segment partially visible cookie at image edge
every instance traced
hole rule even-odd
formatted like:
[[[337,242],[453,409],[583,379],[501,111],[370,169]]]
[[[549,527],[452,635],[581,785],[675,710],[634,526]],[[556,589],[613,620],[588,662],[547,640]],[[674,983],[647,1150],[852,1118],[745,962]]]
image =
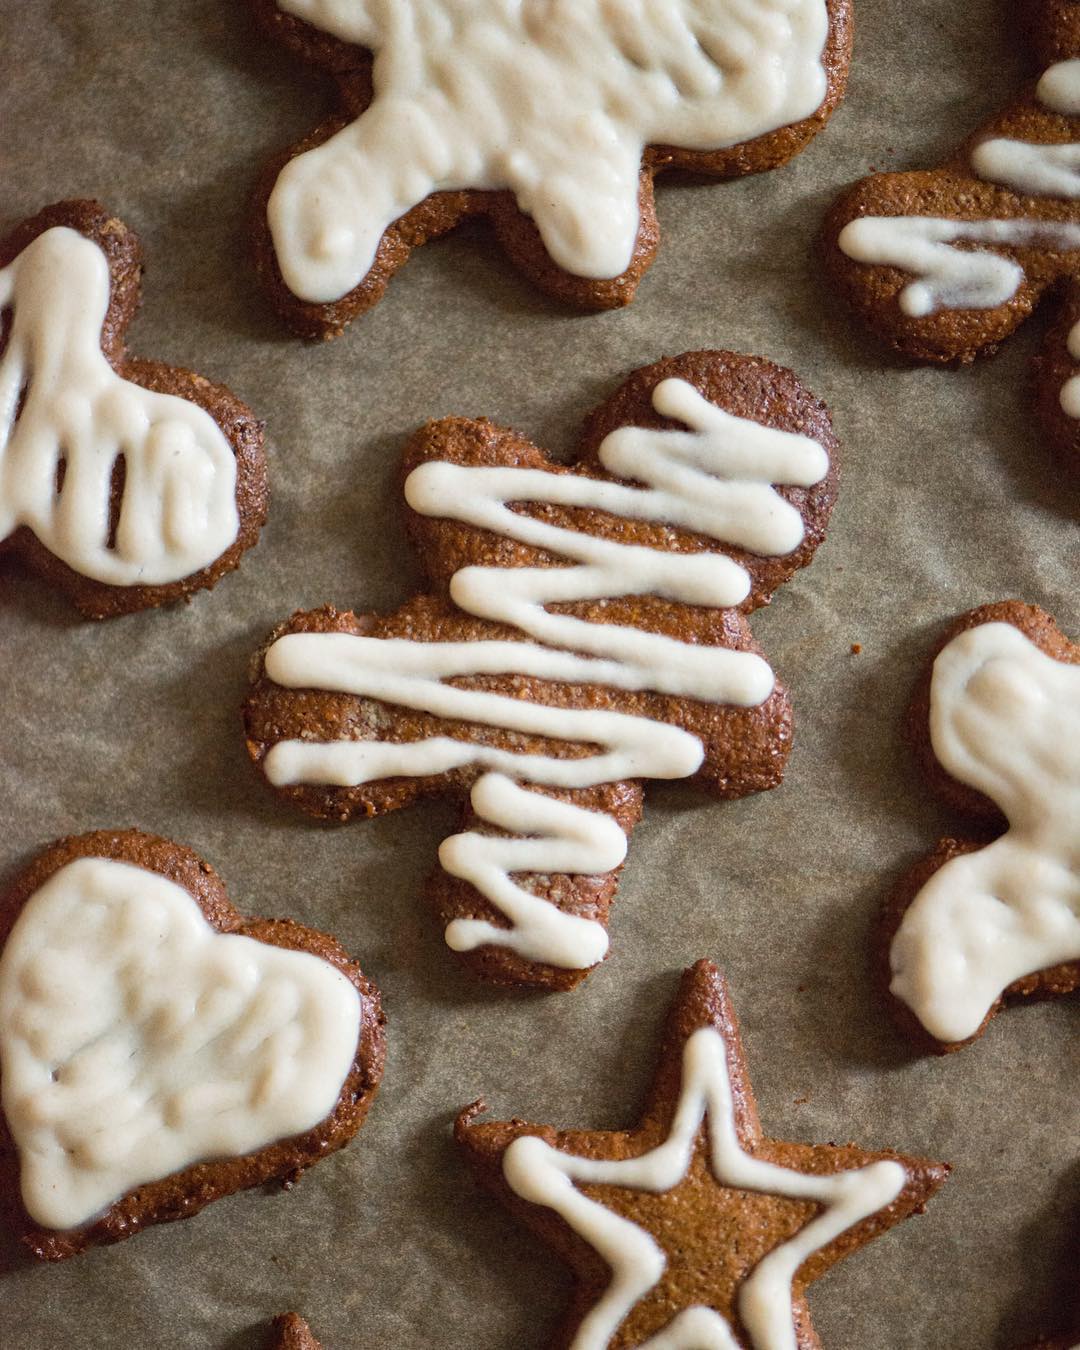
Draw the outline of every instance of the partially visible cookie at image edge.
[[[183,599],[216,583],[258,539],[268,505],[262,423],[230,390],[188,370],[129,355],[124,336],[141,300],[142,250],[135,233],[96,201],[65,201],[46,208],[14,229],[0,244],[0,558],[9,551],[67,594],[86,618],[106,618]]]
[[[412,249],[443,234],[470,215],[487,217],[503,250],[532,281],[562,301],[599,310],[629,303],[659,244],[652,178],[669,167],[728,178],[778,167],[800,151],[825,124],[842,97],[851,49],[851,0],[794,0],[780,8],[766,0],[733,7],[728,0],[674,1],[655,16],[647,6],[584,0],[573,6],[487,4],[487,0],[403,0],[397,9],[346,0],[251,0],[261,25],[306,63],[328,72],[338,86],[340,110],[267,167],[256,194],[254,226],[257,266],[276,308],[297,333],[331,338],[377,301]]]
[[[883,910],[875,958],[899,1022],[924,1047],[939,1053],[961,1048],[977,1037],[1003,1004],[1024,998],[1063,995],[1080,988],[1080,855],[1078,851],[1076,804],[1080,797],[1080,651],[1041,608],[1009,600],[972,610],[951,624],[914,698],[909,729],[930,783],[949,806],[972,822],[967,837],[942,839],[935,852],[904,876]]]

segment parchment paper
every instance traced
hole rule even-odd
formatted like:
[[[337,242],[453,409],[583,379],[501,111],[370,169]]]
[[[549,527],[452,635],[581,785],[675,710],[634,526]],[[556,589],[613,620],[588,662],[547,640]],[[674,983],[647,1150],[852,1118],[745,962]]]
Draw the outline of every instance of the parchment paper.
[[[832,304],[812,256],[812,236],[838,188],[871,169],[931,163],[1010,96],[1026,61],[1002,0],[857,0],[857,54],[847,101],[825,133],[787,169],[731,185],[660,183],[663,251],[629,310],[595,317],[562,311],[525,285],[476,229],[415,254],[381,305],[334,344],[308,347],[283,333],[257,290],[244,246],[249,194],[261,162],[319,120],[329,91],[255,33],[241,0],[0,0],[0,177],[4,228],[60,197],[97,196],[142,234],[148,259],[144,307],[131,336],[135,352],[193,367],[234,387],[268,422],[273,496],[270,526],[238,572],[188,606],[92,626],[11,563],[0,578],[0,878],[10,880],[47,841],[90,828],[136,826],[189,843],[221,872],[241,910],[291,916],[337,934],[382,987],[391,1024],[385,1086],[360,1137],[289,1192],[253,1193],[55,1268],[21,1266],[0,1276],[0,1343],[5,1347],[257,1347],[273,1312],[300,1309],[331,1350],[541,1348],[567,1297],[567,1277],[471,1182],[448,1141],[451,1113],[482,1093],[494,1111],[579,1127],[633,1124],[678,969],[702,954],[716,958],[732,980],[766,1131],[783,1138],[849,1140],[950,1159],[955,1174],[930,1209],[836,1269],[810,1292],[816,1327],[828,1350],[1006,1350],[1056,1323],[1077,1273],[1079,1043],[1076,1001],[1030,1007],[1001,1017],[977,1046],[947,1060],[913,1060],[872,995],[866,968],[869,926],[895,876],[959,823],[931,800],[900,739],[902,712],[929,645],[946,616],[1009,595],[1044,604],[1078,637],[1076,491],[1052,463],[1031,421],[1025,374],[1043,324],[1036,319],[995,358],[960,373],[914,367],[886,356]],[[623,877],[608,962],[575,994],[543,998],[485,992],[457,970],[421,897],[421,882],[455,816],[444,803],[345,828],[323,828],[278,805],[248,766],[237,719],[249,656],[271,626],[298,606],[392,607],[414,592],[418,576],[399,529],[396,473],[401,440],[421,420],[445,414],[489,415],[569,454],[580,418],[637,365],[696,346],[727,346],[789,363],[833,408],[846,455],[841,501],[819,559],[752,622],[796,703],[797,745],[781,789],[725,806],[678,784],[653,789]]]

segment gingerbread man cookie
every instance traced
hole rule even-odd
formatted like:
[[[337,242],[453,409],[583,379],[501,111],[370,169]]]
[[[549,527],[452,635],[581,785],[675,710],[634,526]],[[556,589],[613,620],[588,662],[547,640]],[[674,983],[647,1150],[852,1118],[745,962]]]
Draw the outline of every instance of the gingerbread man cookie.
[[[918,359],[939,362],[968,361],[993,349],[1029,316],[1044,295],[1058,292],[1064,297],[1061,315],[1037,364],[1037,407],[1051,443],[1074,456],[1080,447],[1080,5],[1073,0],[1028,0],[1029,24],[1041,72],[1005,111],[977,130],[941,168],[926,171],[874,174],[847,191],[832,209],[824,228],[824,249],[833,281],[861,318],[892,346]]]
[[[948,838],[904,879],[885,909],[880,957],[901,1023],[936,1052],[955,1050],[978,1036],[1006,1000],[1063,994],[1080,988],[1080,654],[1042,610],[1016,602],[1003,602],[971,611],[952,625],[913,704],[912,729],[931,781],[948,803],[997,835],[991,842]]]
[[[716,351],[672,357],[639,371],[587,421],[579,465],[562,469],[521,436],[487,422],[450,418],[422,427],[404,453],[409,531],[433,587],[388,617],[323,610],[298,614],[277,630],[258,658],[244,715],[250,753],[272,787],[312,814],[341,820],[391,811],[427,794],[450,792],[468,799],[465,831],[444,842],[430,892],[450,943],[486,979],[566,989],[576,984],[607,951],[606,921],[630,834],[642,811],[643,779],[693,778],[721,797],[738,797],[779,783],[792,737],[790,703],[752,638],[745,616],[813,557],[833,504],[837,479],[836,444],[826,408],[787,371],[763,360]]]
[[[681,168],[726,178],[773,168],[793,157],[823,127],[842,96],[851,45],[850,0],[672,0],[656,9],[626,0],[527,0],[514,6],[487,0],[254,0],[262,24],[305,61],[329,71],[339,86],[341,110],[271,165],[258,192],[255,229],[259,269],[282,316],[304,336],[331,337],[377,301],[411,249],[447,232],[467,216],[487,216],[506,254],[536,283],[560,299],[595,309],[628,304],[659,243],[651,180],[664,169]]]
[[[0,244],[0,549],[11,551],[67,592],[86,617],[103,618],[173,601],[215,584],[256,541],[267,512],[267,495],[262,426],[251,411],[226,389],[186,370],[130,357],[123,336],[140,302],[141,249],[134,233],[94,201],[69,201],[50,206],[20,226]]]
[[[58,1260],[132,1236],[147,1225],[190,1217],[215,1199],[274,1180],[292,1184],[305,1169],[347,1143],[360,1127],[380,1081],[385,1049],[378,991],[332,938],[287,920],[245,920],[233,909],[214,870],[185,847],[134,831],[94,833],[63,840],[43,852],[0,900],[0,1169],[5,1209],[25,1245],[39,1259]]]
[[[577,1281],[570,1310],[550,1343],[555,1350],[817,1350],[805,1294],[808,1285],[833,1265],[911,1214],[920,1212],[949,1174],[947,1165],[849,1145],[785,1143],[769,1139],[761,1131],[734,1013],[725,983],[711,962],[703,961],[686,971],[668,1021],[654,1084],[638,1128],[627,1131],[569,1131],[515,1120],[477,1123],[483,1102],[468,1107],[458,1116],[455,1135],[481,1182],[570,1267]]]

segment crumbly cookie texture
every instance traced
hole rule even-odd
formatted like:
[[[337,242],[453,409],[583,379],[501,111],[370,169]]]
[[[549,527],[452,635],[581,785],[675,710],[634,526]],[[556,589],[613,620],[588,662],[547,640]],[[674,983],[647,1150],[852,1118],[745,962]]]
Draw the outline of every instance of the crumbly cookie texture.
[[[459,1114],[454,1135],[479,1181],[571,1268],[576,1281],[570,1307],[550,1343],[554,1350],[716,1346],[730,1350],[749,1343],[818,1348],[806,1299],[807,1286],[833,1265],[911,1214],[920,1213],[949,1173],[946,1164],[848,1145],[781,1143],[762,1134],[727,985],[712,962],[700,961],[684,973],[660,1047],[657,1072],[638,1127],[626,1131],[566,1130],[521,1121],[480,1121],[485,1105],[478,1101]]]
[[[10,551],[67,594],[85,617],[102,619],[183,599],[216,583],[255,544],[267,513],[268,497],[262,423],[232,392],[191,371],[129,355],[124,335],[140,303],[143,253],[135,233],[96,201],[72,200],[52,205],[16,227],[0,244],[0,303],[7,321],[0,331],[0,399],[11,417],[0,428],[0,554]]]
[[[277,1315],[273,1320],[270,1339],[267,1350],[323,1350],[322,1344],[315,1337],[305,1319],[293,1311]]]
[[[811,559],[824,534],[837,489],[837,446],[826,408],[789,372],[760,358],[696,351],[639,370],[587,420],[577,465],[563,468],[519,434],[484,420],[444,419],[421,428],[405,449],[407,528],[431,585],[392,615],[360,615],[328,608],[293,615],[256,655],[243,719],[250,755],[267,780],[286,800],[316,816],[344,820],[386,813],[426,795],[449,793],[465,801],[464,832],[445,842],[428,891],[451,946],[479,977],[501,983],[570,989],[605,955],[607,920],[630,833],[641,815],[644,779],[692,777],[719,798],[741,797],[779,784],[791,743],[791,703],[752,638],[746,616]]]
[[[261,25],[305,63],[329,73],[339,90],[339,110],[268,166],[256,194],[253,226],[257,266],[279,313],[300,335],[329,339],[377,301],[412,249],[444,234],[468,216],[485,216],[507,256],[537,285],[561,301],[597,310],[628,304],[659,245],[652,179],[672,167],[726,179],[775,168],[797,154],[823,128],[842,97],[852,45],[850,0],[753,0],[749,5],[713,0],[694,6],[675,0],[659,19],[641,6],[590,1],[573,6],[476,4],[474,0],[410,0],[398,8],[329,0],[252,0]]]
[[[945,839],[903,878],[883,909],[874,957],[898,1022],[921,1047],[941,1054],[961,1048],[983,1033],[992,1017],[1011,1001],[1068,994],[1080,987],[1080,871],[1069,804],[1080,788],[1080,648],[1068,640],[1045,611],[1018,601],[1003,601],[968,612],[949,625],[916,692],[909,717],[909,734],[931,787],[970,825],[964,836]]]
[[[39,855],[0,898],[0,1044],[5,1082],[0,1120],[0,1177],[6,1219],[34,1257],[55,1261],[128,1238],[151,1224],[191,1217],[213,1200],[274,1180],[290,1188],[307,1168],[348,1143],[360,1127],[379,1086],[385,1055],[384,1021],[378,991],[333,938],[289,920],[246,919],[234,909],[216,872],[192,851],[171,841],[130,830],[94,832],[61,840]],[[305,1070],[321,1073],[315,1052],[333,1040],[304,1041],[305,988],[293,979],[299,966],[302,980],[316,979],[316,1013],[333,1020],[342,1075],[329,1085],[330,1110],[301,1131],[231,1155],[225,1146],[162,1177],[155,1171],[177,1132],[224,1120],[235,1138],[251,1138],[250,1118],[276,1100],[291,1120]],[[128,1167],[136,1150],[150,1161],[142,1180],[73,1226],[53,1227],[33,1218],[30,1207],[51,1206],[61,1185],[96,1185],[100,1168]],[[68,1142],[60,1176],[47,1155],[21,1153],[21,1137],[41,1143],[43,1129]],[[190,997],[173,998],[170,987],[189,966],[196,970]],[[216,1076],[200,1078],[206,1053],[221,1055]],[[147,1103],[137,1090],[152,1072],[159,1087]],[[286,966],[288,978],[260,981],[260,961],[277,977]],[[113,964],[109,971],[90,968],[90,952]],[[60,948],[41,942],[60,929]],[[156,1123],[145,1114],[158,1103],[162,1116]]]
[[[977,129],[942,166],[930,170],[874,174],[846,190],[827,216],[822,233],[823,252],[832,284],[864,323],[893,348],[922,361],[968,363],[1006,339],[1048,294],[1060,297],[1057,316],[1035,363],[1035,403],[1047,439],[1073,467],[1080,465],[1080,9],[1070,0],[1027,0],[1018,9],[1041,71],[1002,112]]]

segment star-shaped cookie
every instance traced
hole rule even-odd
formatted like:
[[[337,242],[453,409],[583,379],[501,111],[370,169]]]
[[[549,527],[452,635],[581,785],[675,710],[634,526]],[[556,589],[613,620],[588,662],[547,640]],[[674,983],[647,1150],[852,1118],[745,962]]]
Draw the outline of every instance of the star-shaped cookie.
[[[810,1324],[805,1288],[832,1265],[910,1214],[919,1212],[948,1175],[949,1165],[846,1145],[782,1143],[763,1136],[743,1056],[738,1027],[725,982],[713,963],[702,960],[685,972],[668,1020],[652,1091],[638,1128],[627,1131],[565,1131],[518,1120],[476,1123],[483,1102],[461,1111],[454,1132],[481,1181],[572,1268],[577,1278],[573,1301],[551,1343],[555,1350],[812,1350],[820,1344]]]

